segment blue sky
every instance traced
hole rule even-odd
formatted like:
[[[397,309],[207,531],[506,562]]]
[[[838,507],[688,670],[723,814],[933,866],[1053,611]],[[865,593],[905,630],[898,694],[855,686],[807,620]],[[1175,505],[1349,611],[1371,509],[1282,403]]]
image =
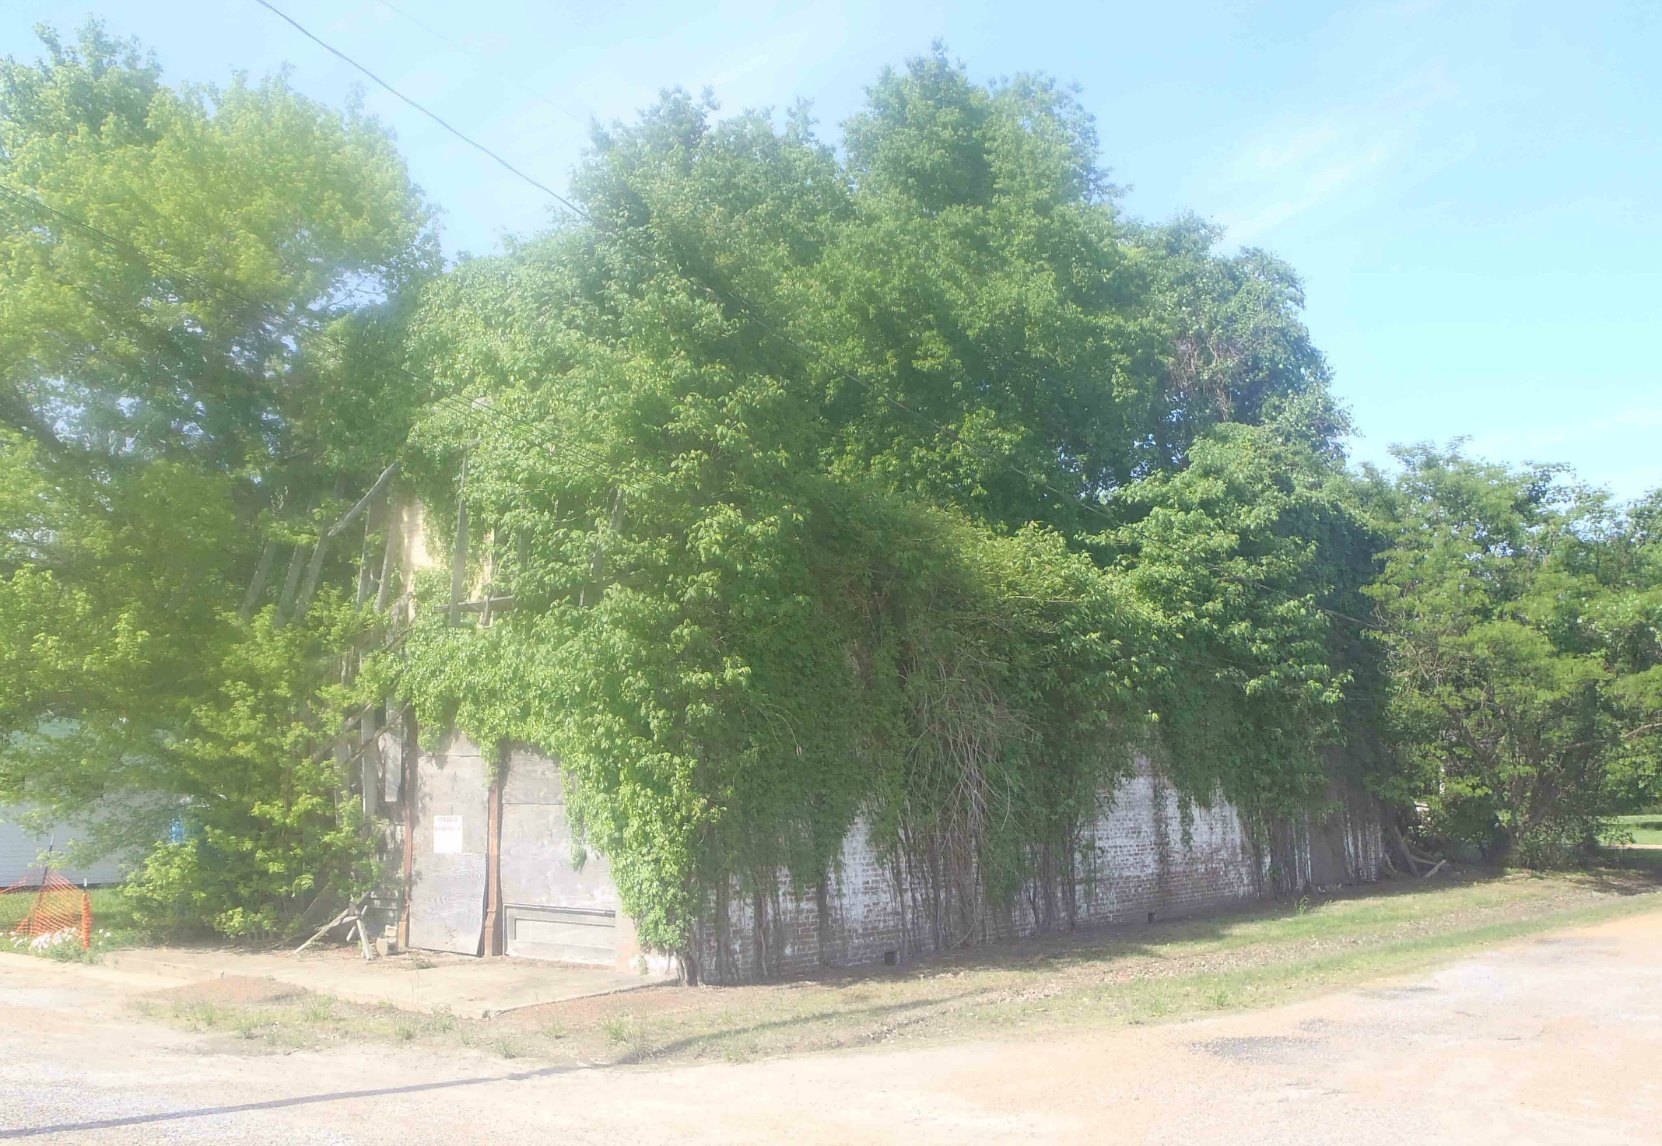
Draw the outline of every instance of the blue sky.
[[[1471,436],[1473,451],[1503,461],[1563,461],[1624,497],[1662,484],[1662,2],[1403,1],[1392,3],[874,3],[535,3],[518,0],[275,0],[281,8],[551,186],[563,189],[585,143],[587,119],[628,117],[664,87],[712,88],[728,110],[810,99],[827,135],[858,105],[871,78],[940,38],[980,79],[1039,70],[1079,84],[1131,213],[1156,220],[1188,208],[1228,226],[1232,242],[1266,247],[1291,261],[1306,278],[1309,323],[1360,430],[1352,455],[1378,461],[1392,442]],[[173,80],[221,81],[235,68],[257,74],[290,64],[295,85],[320,99],[343,101],[362,78],[248,0],[8,0],[0,17],[0,53],[35,55],[34,23],[71,29],[92,13],[152,46]],[[443,209],[447,250],[487,251],[502,234],[536,229],[548,215],[542,197],[383,93],[367,92],[367,105],[394,128],[417,180]]]

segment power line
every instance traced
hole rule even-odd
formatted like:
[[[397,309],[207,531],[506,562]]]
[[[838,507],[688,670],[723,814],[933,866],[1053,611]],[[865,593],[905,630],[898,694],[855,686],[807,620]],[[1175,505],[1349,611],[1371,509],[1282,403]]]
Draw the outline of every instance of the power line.
[[[375,0],[379,5],[422,30],[443,44],[472,58],[487,67],[494,67],[493,63],[479,53],[387,0]],[[497,75],[499,80],[563,115],[586,130],[599,116],[591,109],[575,100],[589,118],[584,119],[565,107],[529,86],[510,77]]]
[[[291,26],[301,34],[367,77],[373,82],[393,96],[430,119],[459,140],[483,154],[529,185],[545,194],[579,218],[592,222],[588,214],[564,196],[523,171],[491,148],[462,132],[437,114],[396,88],[373,71],[319,37],[267,0],[253,0],[253,2],[266,9]]]

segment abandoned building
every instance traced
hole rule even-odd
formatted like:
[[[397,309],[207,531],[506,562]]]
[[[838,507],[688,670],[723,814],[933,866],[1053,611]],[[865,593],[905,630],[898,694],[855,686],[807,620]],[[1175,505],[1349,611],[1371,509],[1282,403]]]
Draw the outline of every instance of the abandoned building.
[[[997,910],[952,908],[953,890],[934,885],[929,862],[903,865],[883,859],[858,820],[843,839],[840,855],[824,885],[804,892],[783,873],[765,893],[720,896],[696,923],[689,957],[701,982],[735,982],[833,967],[904,963],[953,948],[1074,927],[1135,923],[1218,910],[1279,894],[1378,880],[1384,860],[1380,818],[1372,798],[1335,780],[1323,816],[1305,815],[1254,832],[1238,809],[1220,800],[1208,806],[1185,802],[1148,760],[1140,760],[1132,776],[1100,798],[1098,814],[1080,831],[1076,853]],[[668,971],[670,955],[642,950],[602,854],[575,857],[558,762],[529,747],[483,748],[453,730],[419,730],[408,717],[391,714],[359,771],[367,811],[389,820],[389,885],[375,914],[406,948]],[[419,505],[395,510],[400,558],[406,571],[436,565],[426,552]]]

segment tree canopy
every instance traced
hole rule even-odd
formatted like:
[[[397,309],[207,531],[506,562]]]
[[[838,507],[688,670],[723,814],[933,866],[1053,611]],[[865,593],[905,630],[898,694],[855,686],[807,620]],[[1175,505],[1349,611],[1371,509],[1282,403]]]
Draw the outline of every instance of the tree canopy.
[[[681,949],[697,903],[733,878],[764,885],[781,866],[806,883],[822,878],[859,813],[885,848],[931,843],[965,860],[964,910],[1007,893],[1068,846],[1084,817],[1140,751],[1168,754],[1190,800],[1234,799],[1262,815],[1305,807],[1327,790],[1324,750],[1344,740],[1347,668],[1329,604],[1353,600],[1367,534],[1344,499],[1324,364],[1301,327],[1297,279],[1267,255],[1214,253],[1217,233],[1188,219],[1160,229],[1122,220],[1087,118],[1066,91],[1039,79],[981,87],[938,54],[882,77],[834,150],[799,113],[780,127],[761,113],[714,120],[711,107],[671,93],[633,125],[606,130],[576,181],[583,214],[497,258],[471,260],[431,287],[411,330],[414,354],[469,399],[423,417],[413,439],[428,505],[449,507],[458,493],[492,538],[481,558],[515,609],[486,630],[453,627],[432,611],[407,642],[401,685],[430,728],[456,723],[482,741],[525,740],[557,750],[575,780],[578,824],[607,855],[648,941]]]
[[[1574,485],[1557,466],[1513,468],[1472,460],[1457,451],[1421,446],[1400,451],[1403,474],[1391,484],[1375,476],[1387,537],[1382,574],[1369,591],[1379,601],[1382,629],[1391,653],[1393,730],[1415,793],[1428,800],[1436,830],[1538,863],[1560,863],[1593,842],[1599,820],[1624,804],[1656,800],[1662,748],[1662,572],[1654,529],[1655,496],[1623,513],[1603,493]]]

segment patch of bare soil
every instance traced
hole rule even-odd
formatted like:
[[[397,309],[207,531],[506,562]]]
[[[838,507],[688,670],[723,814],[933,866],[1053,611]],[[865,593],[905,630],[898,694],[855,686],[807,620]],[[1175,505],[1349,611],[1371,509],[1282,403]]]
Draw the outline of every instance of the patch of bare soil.
[[[220,977],[148,993],[141,998],[162,1005],[197,1005],[205,1003],[228,1006],[261,1005],[292,1001],[310,994],[302,988],[267,978],[236,975],[225,975]]]

